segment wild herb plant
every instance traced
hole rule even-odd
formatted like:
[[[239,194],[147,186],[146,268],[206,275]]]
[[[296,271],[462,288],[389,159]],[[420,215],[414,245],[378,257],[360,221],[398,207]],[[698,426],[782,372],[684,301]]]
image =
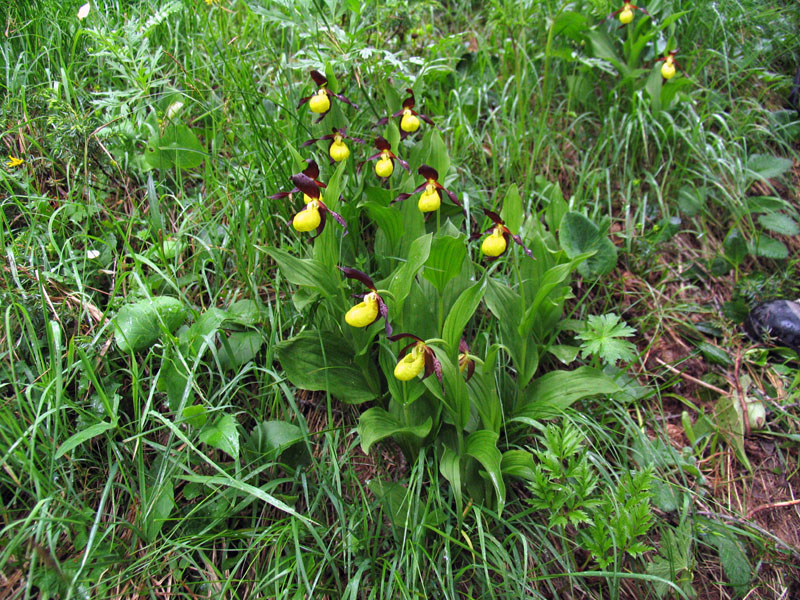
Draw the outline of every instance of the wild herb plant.
[[[20,597],[218,596],[223,597],[617,597],[691,594],[705,583],[719,596],[757,596],[760,579],[783,586],[796,555],[732,501],[750,478],[724,468],[748,457],[733,403],[716,415],[672,387],[677,377],[651,368],[660,332],[711,331],[709,324],[689,325],[688,313],[701,312],[736,342],[736,333],[712,305],[669,301],[680,265],[670,252],[691,235],[701,280],[734,277],[742,288],[793,290],[792,237],[797,216],[787,194],[798,123],[776,100],[787,93],[797,41],[797,7],[759,2],[629,3],[456,2],[348,2],[220,0],[58,2],[8,3],[1,39],[5,163],[0,166],[0,311],[4,317],[0,339],[0,579]],[[771,435],[791,482],[797,414],[790,391],[784,401],[768,400],[764,436]],[[658,434],[674,415],[659,414],[660,398],[687,406],[684,430],[691,447],[679,451]],[[765,369],[766,354],[747,353],[744,368]],[[620,289],[620,273],[650,287]],[[576,446],[581,449],[560,465],[551,458]],[[727,502],[713,484],[731,481]],[[753,277],[761,268],[772,273],[767,285]]]

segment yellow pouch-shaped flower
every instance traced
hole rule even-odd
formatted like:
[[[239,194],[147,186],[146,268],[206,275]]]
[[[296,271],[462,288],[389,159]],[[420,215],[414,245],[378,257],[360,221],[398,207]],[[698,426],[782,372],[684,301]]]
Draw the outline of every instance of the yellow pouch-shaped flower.
[[[491,234],[485,238],[481,246],[481,251],[485,256],[496,257],[504,253],[507,247],[507,242],[503,234],[503,230],[499,227],[496,227]]]
[[[386,178],[392,175],[393,171],[393,164],[391,158],[382,158],[376,163],[375,168],[376,174],[380,177]]]
[[[309,106],[312,112],[319,114],[325,113],[330,109],[331,105],[330,99],[328,98],[327,94],[324,90],[320,90],[309,99]]]
[[[369,325],[377,319],[379,311],[379,306],[377,296],[374,292],[366,295],[363,301],[349,309],[345,316],[345,320],[350,326],[361,328]]]
[[[320,225],[321,219],[320,211],[316,202],[311,202],[307,208],[297,213],[293,220],[293,225],[296,230],[302,232],[308,232],[314,230]]]
[[[394,376],[399,380],[404,381],[408,381],[418,376],[423,372],[425,365],[425,352],[417,346],[416,346],[398,362],[394,370]]]
[[[421,212],[430,212],[438,210],[441,205],[441,198],[435,186],[430,183],[422,194],[418,203],[418,207]]]

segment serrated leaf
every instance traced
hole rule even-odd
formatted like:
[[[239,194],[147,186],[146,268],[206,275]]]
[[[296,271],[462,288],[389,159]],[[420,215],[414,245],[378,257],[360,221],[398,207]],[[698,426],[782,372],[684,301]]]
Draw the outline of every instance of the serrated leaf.
[[[683,185],[678,192],[678,206],[682,212],[689,216],[694,216],[700,212],[705,204],[705,194],[690,185]]]
[[[744,259],[748,252],[747,243],[738,228],[734,227],[727,235],[723,243],[725,255],[734,265],[738,266]]]
[[[745,554],[738,543],[730,537],[717,532],[714,536],[714,541],[718,551],[719,558],[728,581],[739,596],[744,596],[749,589],[751,580],[753,575],[753,570]]]
[[[800,234],[800,228],[796,222],[790,217],[782,213],[774,212],[769,213],[758,215],[758,222],[766,229],[770,231],[781,235],[792,236]]]
[[[753,243],[753,253],[759,256],[775,260],[782,260],[787,258],[789,253],[787,247],[780,241],[762,234]]]
[[[213,424],[209,425],[202,429],[199,435],[200,441],[220,450],[226,453],[235,459],[238,459],[239,453],[239,433],[237,423],[234,417],[228,414],[224,414],[217,419]]]
[[[790,159],[770,155],[756,154],[749,157],[747,163],[747,169],[760,178],[769,179],[782,175],[791,169],[794,162]]]
[[[719,432],[734,450],[741,463],[752,473],[752,468],[746,453],[744,445],[744,426],[741,411],[741,407],[739,401],[729,396],[722,396],[717,402],[714,410],[714,414]]]
[[[635,334],[635,330],[624,322],[620,322],[620,317],[612,313],[600,316],[596,315],[589,316],[586,329],[578,334],[577,338],[583,340],[581,346],[584,359],[591,355],[597,355],[606,363],[614,365],[617,361],[630,362],[634,361],[636,357],[636,345],[626,340],[620,340],[619,337],[629,337]]]

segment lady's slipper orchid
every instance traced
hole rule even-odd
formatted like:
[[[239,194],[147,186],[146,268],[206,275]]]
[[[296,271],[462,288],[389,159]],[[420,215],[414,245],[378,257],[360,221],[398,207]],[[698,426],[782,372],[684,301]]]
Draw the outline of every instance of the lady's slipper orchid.
[[[521,246],[526,254],[532,258],[534,258],[531,250],[526,247],[519,235],[515,235],[511,233],[500,216],[491,210],[484,209],[485,215],[491,219],[494,223],[491,227],[481,233],[472,234],[469,239],[476,239],[491,231],[491,234],[485,238],[481,245],[481,252],[490,260],[494,260],[503,254],[507,250],[509,238]]]
[[[466,379],[468,382],[474,373],[475,365],[474,361],[470,356],[470,350],[464,338],[460,340],[459,346],[458,365],[460,373],[466,373]]]
[[[427,165],[421,165],[417,172],[427,180],[422,184],[410,193],[405,193],[398,196],[392,203],[404,200],[417,193],[422,192],[418,204],[419,210],[424,213],[436,211],[440,208],[442,199],[441,192],[444,191],[453,203],[463,210],[463,207],[453,192],[446,189],[438,182],[438,171]]]
[[[408,87],[407,91],[409,95],[403,102],[401,110],[391,115],[391,118],[401,118],[399,126],[402,139],[415,132],[420,128],[420,119],[433,126],[433,121],[427,116],[421,113],[414,111],[415,103],[415,98],[413,90]],[[384,125],[389,121],[389,116],[378,121],[377,125]]]
[[[308,177],[320,188],[325,188],[327,185],[319,181],[320,172],[317,163],[312,159],[307,159],[308,167],[301,172]],[[295,187],[289,191],[276,193],[268,197],[271,199],[282,199],[300,191],[297,187]]]
[[[308,103],[312,112],[321,115],[317,121],[321,121],[331,108],[331,102],[330,97],[334,97],[358,109],[358,106],[342,94],[334,93],[327,88],[328,81],[326,77],[316,70],[311,70],[310,75],[315,84],[319,87],[318,91],[310,96],[302,98],[296,108],[300,108],[303,104]]]
[[[369,326],[375,322],[381,317],[384,317],[386,336],[391,335],[392,331],[388,318],[388,309],[370,277],[363,272],[356,269],[345,267],[339,267],[346,277],[358,280],[371,290],[370,293],[357,295],[364,298],[362,302],[352,307],[345,315],[345,321],[351,326],[360,328]]]
[[[641,8],[629,2],[624,2],[623,6],[618,10],[609,15],[609,18],[617,16],[622,25],[626,25],[632,22],[634,18],[634,10],[639,10],[646,14],[650,14],[643,8]]]
[[[321,140],[331,140],[329,147],[329,152],[332,162],[340,162],[347,159],[350,155],[350,151],[343,139],[348,139],[354,142],[363,144],[364,140],[346,135],[346,131],[344,128],[340,129],[332,128],[333,133],[315,139],[311,139],[303,143],[301,147],[305,147],[315,143]]]
[[[391,341],[396,341],[403,338],[410,338],[415,340],[400,351],[398,362],[394,370],[394,376],[400,381],[408,381],[423,373],[422,380],[431,374],[435,373],[444,391],[442,376],[442,367],[432,348],[419,338],[411,334],[404,333],[386,337]]]
[[[666,56],[659,59],[655,62],[663,61],[664,63],[661,67],[661,75],[665,81],[673,78],[676,73],[676,68],[681,69],[674,57],[677,52],[677,49],[669,52]]]
[[[392,175],[394,168],[393,160],[397,160],[406,171],[410,172],[408,163],[398,157],[391,151],[391,147],[388,141],[380,135],[375,139],[374,146],[381,151],[367,158],[368,161],[377,159],[375,167],[375,171],[378,176],[382,178],[387,178]]]
[[[329,213],[344,229],[344,235],[347,235],[347,224],[341,216],[328,208],[320,198],[320,188],[314,180],[303,172],[292,176],[292,181],[298,190],[302,192],[306,205],[293,217],[292,224],[297,231],[308,232],[316,229],[317,233],[312,238],[319,236],[324,229],[326,222],[326,217]]]

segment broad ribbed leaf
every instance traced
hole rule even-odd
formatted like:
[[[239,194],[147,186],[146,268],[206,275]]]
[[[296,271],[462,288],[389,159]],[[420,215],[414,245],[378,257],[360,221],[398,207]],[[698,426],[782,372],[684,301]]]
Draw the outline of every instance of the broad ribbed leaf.
[[[447,148],[438,130],[434,130],[431,134],[428,146],[430,151],[428,157],[428,164],[438,171],[439,179],[439,183],[445,185],[445,180],[450,164],[450,160]]]
[[[432,420],[429,416],[424,422],[418,425],[406,425],[382,408],[378,407],[373,407],[361,415],[357,429],[360,437],[362,450],[367,454],[374,444],[389,437],[400,434],[409,434],[421,439],[428,435],[432,426]]]
[[[277,357],[292,384],[299,388],[314,391],[327,391],[342,402],[356,404],[374,399],[376,395],[369,385],[364,375],[353,359],[353,351],[338,335],[330,333],[306,331],[277,345],[275,349]]]
[[[532,480],[534,476],[534,463],[532,454],[524,450],[515,449],[507,451],[502,455],[501,468],[503,476],[509,476]]]
[[[623,391],[619,385],[600,370],[588,367],[581,367],[572,371],[559,370],[550,372],[534,381],[524,397],[515,408],[513,418],[536,419],[552,418],[560,415],[562,411],[581,399],[593,396],[617,393]]]
[[[432,283],[441,294],[447,284],[460,273],[467,254],[466,242],[462,234],[457,236],[445,235],[438,235],[433,241],[428,259],[422,275]]]
[[[498,515],[502,513],[505,501],[505,485],[502,478],[501,465],[502,456],[497,447],[498,434],[490,431],[480,430],[472,433],[467,437],[465,444],[465,453],[474,458],[483,466],[493,485],[497,496],[497,509]]]
[[[299,259],[284,251],[277,248],[268,248],[264,251],[275,260],[279,267],[282,275],[291,283],[311,287],[328,297],[333,297],[338,295],[340,279],[335,268],[314,259]]]
[[[426,234],[416,239],[411,245],[406,262],[403,266],[398,269],[389,286],[389,290],[397,306],[400,306],[408,295],[415,277],[419,270],[429,257],[432,239],[432,234]]]
[[[505,223],[507,228],[514,234],[519,234],[523,216],[523,209],[521,197],[518,188],[516,184],[511,184],[505,195],[502,208],[499,214]]]
[[[457,349],[465,327],[475,312],[486,290],[486,280],[485,278],[471,286],[461,293],[448,314],[444,324],[442,336],[447,343],[449,349],[452,353]]]

